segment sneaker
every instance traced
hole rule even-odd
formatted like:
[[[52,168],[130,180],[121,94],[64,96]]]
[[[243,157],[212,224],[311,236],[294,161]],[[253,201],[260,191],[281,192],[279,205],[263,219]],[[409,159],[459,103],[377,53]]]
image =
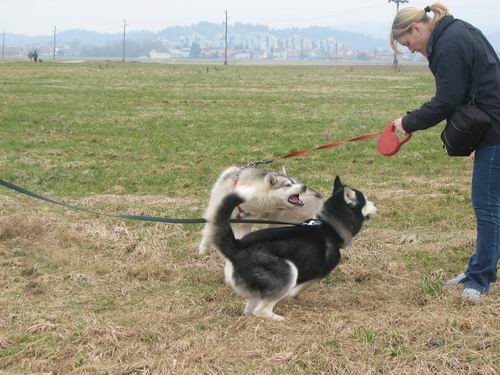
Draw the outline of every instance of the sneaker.
[[[480,297],[481,297],[481,293],[479,290],[471,288],[465,288],[463,292],[462,297],[464,300],[473,301],[479,301]]]
[[[457,285],[464,282],[466,275],[463,273],[447,281],[446,284],[448,286],[452,286]]]

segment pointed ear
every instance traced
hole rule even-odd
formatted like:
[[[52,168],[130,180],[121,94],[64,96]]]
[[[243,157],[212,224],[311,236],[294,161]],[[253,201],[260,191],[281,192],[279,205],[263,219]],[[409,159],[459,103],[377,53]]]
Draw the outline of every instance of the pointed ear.
[[[335,192],[342,188],[343,186],[342,182],[341,181],[339,176],[336,176],[335,180],[334,181],[333,192]]]
[[[281,174],[285,176],[288,176],[284,165],[282,165],[281,168]]]
[[[270,186],[274,186],[278,181],[275,175],[271,173],[267,175],[265,179],[266,183],[270,185]]]
[[[347,204],[352,207],[356,205],[357,203],[356,192],[350,188],[346,186],[344,188],[344,199]]]

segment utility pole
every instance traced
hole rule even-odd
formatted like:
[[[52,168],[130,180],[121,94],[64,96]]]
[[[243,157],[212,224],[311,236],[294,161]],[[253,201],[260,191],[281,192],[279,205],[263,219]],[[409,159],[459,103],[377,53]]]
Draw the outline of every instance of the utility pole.
[[[56,44],[56,26],[54,26],[53,39],[53,60],[55,60]]]
[[[4,54],[5,40],[5,30],[3,30],[2,35],[2,49],[1,56],[2,60],[4,58]]]
[[[227,11],[225,11],[225,52],[224,65],[228,65],[227,58],[227,38],[228,22],[228,18]]]
[[[125,42],[126,28],[127,24],[125,19],[123,22],[123,43],[122,52],[123,50],[122,57],[122,62],[125,62]]]
[[[396,13],[400,12],[399,11],[399,7],[400,3],[407,3],[410,1],[408,0],[388,0],[389,4],[391,2],[395,2],[397,7],[397,9]],[[394,52],[393,66],[397,71],[399,65],[398,60],[397,54],[398,53]]]

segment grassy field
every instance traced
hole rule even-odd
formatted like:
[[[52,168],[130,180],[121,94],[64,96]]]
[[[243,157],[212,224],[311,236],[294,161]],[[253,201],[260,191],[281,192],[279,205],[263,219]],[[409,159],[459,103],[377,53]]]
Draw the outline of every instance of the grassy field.
[[[390,158],[381,157],[370,140],[308,154],[304,157],[277,162],[267,167],[277,170],[281,166],[326,196],[336,175],[363,192],[379,207],[379,213],[344,252],[343,263],[325,280],[298,298],[279,302],[275,312],[286,316],[284,323],[243,316],[244,301],[223,283],[223,261],[219,255],[196,256],[201,227],[124,221],[70,211],[0,188],[0,373],[187,374],[495,374],[500,371],[500,290],[494,285],[490,295],[478,304],[462,303],[460,289],[445,289],[442,282],[463,270],[474,247],[475,226],[470,201],[471,158],[447,158],[439,141],[441,126],[415,135],[399,154]],[[386,123],[431,98],[435,86],[426,67],[404,67],[397,74],[388,67],[367,66],[257,65],[248,66],[174,65],[99,62],[33,64],[10,62],[0,64],[0,178],[72,204],[108,212],[200,218],[216,177],[226,167],[381,130]]]

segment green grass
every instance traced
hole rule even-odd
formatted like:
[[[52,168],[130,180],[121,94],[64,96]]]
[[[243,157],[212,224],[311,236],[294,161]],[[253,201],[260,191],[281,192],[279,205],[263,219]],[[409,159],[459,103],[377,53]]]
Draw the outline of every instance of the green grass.
[[[75,64],[45,64],[4,63],[0,72],[0,98],[2,102],[0,137],[2,177],[34,190],[62,198],[78,198],[96,194],[161,194],[171,197],[205,197],[219,172],[230,164],[243,164],[266,157],[282,155],[294,150],[310,148],[336,140],[345,140],[361,134],[380,131],[385,124],[415,107],[432,94],[433,78],[423,69],[404,69],[397,75],[389,67],[307,66],[213,66],[99,63]],[[412,178],[436,178],[447,181],[468,180],[464,174],[463,159],[446,159],[437,136],[439,128],[417,134],[414,140],[405,146],[405,152],[393,158],[382,158],[375,150],[373,140],[312,153],[303,158],[283,161],[290,173],[297,174],[309,184],[327,191],[335,175],[339,174],[348,182],[365,184],[386,182],[392,189],[405,190],[416,182]],[[451,199],[467,208],[467,189],[455,186],[429,203],[447,208]],[[428,211],[425,221],[440,221]],[[422,181],[422,191],[429,192],[426,181]],[[401,211],[398,206],[393,215]]]
[[[213,179],[220,169],[229,164],[242,163],[272,155],[278,156],[292,150],[312,147],[334,140],[341,140],[368,132],[380,131],[383,125],[405,111],[400,109],[416,106],[425,92],[430,92],[433,83],[425,72],[406,72],[394,77],[388,68],[375,69],[322,66],[315,67],[243,66],[220,67],[216,70],[193,65],[164,65],[99,63],[76,65],[50,64],[34,65],[2,64],[0,95],[5,106],[1,116],[1,146],[4,151],[5,177],[61,195],[78,197],[90,193],[106,193],[118,187],[125,193],[196,194],[207,177]],[[321,176],[332,178],[328,173],[352,173],[354,168],[365,174],[373,170],[373,163],[379,156],[374,153],[373,141],[311,155],[308,162],[290,161],[291,167],[317,171],[331,164],[332,170],[322,171]],[[392,167],[403,169],[409,158],[414,165],[419,157],[424,171],[442,156],[438,145],[431,155],[417,156],[422,149],[414,142],[408,149],[417,149],[403,157],[391,161]],[[411,92],[421,94],[408,104]]]
[[[394,373],[493,374],[499,372],[499,293],[495,286],[484,303],[471,306],[461,303],[460,290],[443,288],[444,280],[463,270],[474,247],[475,225],[470,199],[471,158],[448,158],[442,150],[439,126],[416,134],[397,155],[389,158],[377,154],[374,139],[307,154],[303,157],[278,161],[265,167],[277,170],[284,164],[289,172],[327,196],[335,175],[367,194],[380,211],[344,252],[343,262],[328,278],[296,300],[281,301],[275,310],[287,318],[282,324],[243,316],[243,300],[223,284],[223,262],[216,254],[203,258],[196,256],[201,227],[124,221],[66,210],[0,188],[0,373],[243,373],[247,374]],[[307,65],[215,65],[112,63],[50,63],[0,62],[0,178],[65,202],[109,212],[200,218],[214,180],[224,168],[381,130],[384,125],[432,97],[435,81],[426,67],[404,67],[397,73],[385,66]]]

